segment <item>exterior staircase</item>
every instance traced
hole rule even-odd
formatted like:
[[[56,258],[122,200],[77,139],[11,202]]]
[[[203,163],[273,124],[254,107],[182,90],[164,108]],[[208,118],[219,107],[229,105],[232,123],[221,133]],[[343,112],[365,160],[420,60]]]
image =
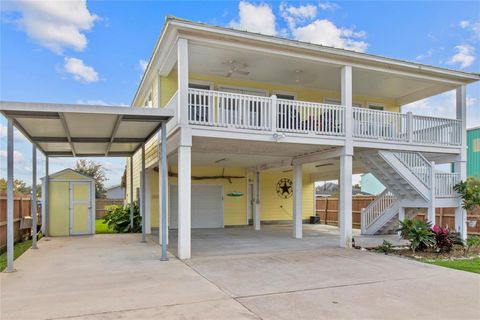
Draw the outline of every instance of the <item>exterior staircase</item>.
[[[365,166],[386,188],[367,208],[362,209],[361,218],[362,234],[381,234],[392,233],[399,227],[400,212],[405,213],[402,209],[416,207],[429,207],[440,199],[456,199],[457,196],[452,187],[459,181],[457,174],[436,171],[434,163],[426,159],[422,154],[415,152],[400,152],[380,150],[375,152],[364,152],[355,156],[362,161]]]

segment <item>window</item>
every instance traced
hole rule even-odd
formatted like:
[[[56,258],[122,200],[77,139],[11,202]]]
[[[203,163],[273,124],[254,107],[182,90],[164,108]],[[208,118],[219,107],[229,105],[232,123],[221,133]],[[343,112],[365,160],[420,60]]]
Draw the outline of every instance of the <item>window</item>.
[[[153,106],[152,92],[150,91],[146,98],[144,103],[144,107],[148,108],[152,108]]]
[[[378,110],[382,111],[384,110],[384,106],[381,104],[375,104],[369,103],[368,106],[368,108],[374,110]]]
[[[473,147],[473,152],[480,152],[480,138],[475,138],[477,139],[473,139],[472,143]]]
[[[341,101],[340,100],[332,99],[324,99],[324,103],[329,104],[337,105],[341,105]],[[354,102],[352,104],[353,107],[357,107],[359,108],[363,107],[362,103]]]

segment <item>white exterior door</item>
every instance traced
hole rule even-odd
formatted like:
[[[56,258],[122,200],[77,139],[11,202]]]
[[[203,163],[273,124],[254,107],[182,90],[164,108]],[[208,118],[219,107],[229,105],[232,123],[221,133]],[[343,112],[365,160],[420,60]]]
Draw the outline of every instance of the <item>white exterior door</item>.
[[[92,234],[92,199],[91,195],[92,193],[91,186],[91,182],[70,182],[70,202],[69,206],[70,222],[70,235],[77,235]]]
[[[223,187],[216,185],[192,185],[191,216],[191,224],[192,228],[224,228],[223,201]],[[175,185],[171,185],[169,195],[169,205],[170,219],[169,224],[170,228],[175,229],[178,227],[178,187]]]

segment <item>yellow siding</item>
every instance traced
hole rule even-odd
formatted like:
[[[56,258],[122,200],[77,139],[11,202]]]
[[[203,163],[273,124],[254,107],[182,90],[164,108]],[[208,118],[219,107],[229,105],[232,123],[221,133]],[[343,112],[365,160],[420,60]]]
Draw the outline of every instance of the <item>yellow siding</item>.
[[[247,225],[247,201],[248,201],[246,184],[247,182],[247,174],[245,169],[241,168],[225,168],[225,175],[244,176],[244,179],[232,179],[231,183],[223,179],[199,180],[192,180],[192,185],[222,185],[224,189],[224,226]],[[292,219],[293,205],[293,198],[283,199],[278,196],[276,190],[277,182],[282,178],[287,178],[292,179],[292,173],[270,172],[260,174],[261,221],[279,221]],[[314,183],[310,181],[308,175],[304,175],[303,180],[303,218],[306,219],[314,213],[314,200],[313,195],[314,187]],[[150,174],[151,206],[151,224],[152,228],[158,228],[158,173],[153,171]],[[192,167],[192,176],[208,176],[221,175],[223,169],[218,167]],[[233,191],[242,192],[245,196],[237,197],[229,197],[225,195]],[[174,177],[169,177],[169,185],[176,185],[178,180]],[[177,167],[172,167],[173,172],[177,172]],[[251,175],[249,178],[250,183],[253,181]]]
[[[50,179],[51,180],[76,180],[89,181],[87,177],[78,173],[70,171],[66,171]]]
[[[283,220],[291,220],[293,215],[293,201],[292,197],[288,199],[284,199],[278,196],[276,190],[277,184],[280,179],[285,178],[292,180],[292,172],[283,173],[281,172],[262,172],[260,175],[260,205],[261,219],[262,221]],[[314,214],[314,199],[313,195],[314,189],[314,183],[310,181],[309,176],[304,174],[302,179],[303,185],[303,199],[302,216],[305,219]]]
[[[69,236],[69,182],[49,181],[49,232],[51,236]]]

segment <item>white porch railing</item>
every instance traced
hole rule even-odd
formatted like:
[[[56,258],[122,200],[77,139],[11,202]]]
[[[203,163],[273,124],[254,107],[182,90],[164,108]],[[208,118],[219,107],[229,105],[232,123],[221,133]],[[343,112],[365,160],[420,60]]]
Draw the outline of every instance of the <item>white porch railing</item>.
[[[387,189],[385,189],[381,194],[376,197],[374,201],[370,203],[368,207],[361,210],[361,227],[363,232],[370,226],[374,223],[375,220],[379,218],[382,214],[394,205],[398,201],[394,194]]]
[[[461,120],[432,117],[426,116],[414,115],[412,122],[412,140],[413,142],[429,144],[452,145],[461,145]]]
[[[197,125],[266,131],[275,131],[297,133],[310,133],[333,136],[345,136],[346,110],[343,106],[301,101],[278,99],[274,96],[267,97],[189,88],[188,93],[188,115],[189,123]],[[420,144],[460,146],[462,137],[461,120],[430,117],[362,108],[352,107],[353,126],[352,134],[355,139],[370,139]]]
[[[353,107],[353,137],[401,141],[406,141],[407,131],[407,115],[399,113]]]
[[[344,131],[345,108],[341,106],[308,102],[292,100],[277,99],[277,130],[283,132],[312,133],[327,135],[335,135],[339,136],[344,135]]]
[[[429,189],[431,185],[431,163],[424,157],[420,154],[415,152],[395,152],[394,154],[413,174]]]
[[[453,188],[460,181],[460,177],[458,173],[436,172],[435,175],[436,182],[435,183],[436,190],[435,191],[435,195],[438,197],[453,197],[457,196],[457,195]]]
[[[267,97],[240,94],[198,89],[189,89],[188,100],[189,105],[188,116],[190,124],[197,124],[222,127],[230,127],[242,129],[267,130],[272,130],[272,112],[271,99]]]

